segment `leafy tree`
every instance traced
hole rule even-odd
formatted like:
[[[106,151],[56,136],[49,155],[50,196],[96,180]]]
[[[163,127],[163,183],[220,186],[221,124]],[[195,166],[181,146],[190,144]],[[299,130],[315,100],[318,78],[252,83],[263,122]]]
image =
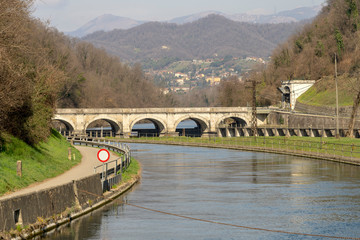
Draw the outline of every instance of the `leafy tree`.
[[[343,37],[340,31],[338,30],[340,29],[336,29],[335,32],[335,38],[337,46],[337,51],[339,56],[341,56],[343,50],[344,51],[345,49],[344,43],[343,41]]]

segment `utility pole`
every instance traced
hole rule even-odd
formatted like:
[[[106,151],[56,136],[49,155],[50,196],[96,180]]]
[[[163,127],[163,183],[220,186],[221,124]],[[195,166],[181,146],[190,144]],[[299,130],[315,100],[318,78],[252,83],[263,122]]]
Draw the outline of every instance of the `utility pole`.
[[[256,99],[256,81],[254,78],[252,81],[252,111],[251,124],[251,128],[252,134],[255,138],[257,135],[257,116]]]
[[[337,73],[337,56],[335,52],[335,79],[336,95],[336,138],[339,138],[340,137],[339,130],[339,109],[338,94],[338,90]]]
[[[257,117],[256,98],[256,90],[257,80],[256,76],[253,75],[252,77],[246,77],[246,83],[251,83],[251,86],[247,85],[246,88],[251,88],[252,93],[251,102],[252,107],[251,108],[252,112],[251,117],[251,123],[250,121],[251,127],[251,135],[255,137],[258,135],[257,128]]]

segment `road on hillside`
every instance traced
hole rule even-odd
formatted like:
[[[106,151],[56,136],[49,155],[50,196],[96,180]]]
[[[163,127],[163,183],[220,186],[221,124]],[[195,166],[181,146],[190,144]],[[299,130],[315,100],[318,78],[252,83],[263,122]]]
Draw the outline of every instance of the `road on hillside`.
[[[0,197],[0,200],[2,200],[26,194],[37,191],[39,191],[68,183],[94,174],[94,167],[102,164],[97,158],[97,153],[99,150],[98,148],[94,148],[81,146],[75,146],[80,152],[82,156],[81,163],[77,165],[68,171],[56,177],[42,181],[44,182],[35,183],[25,188],[15,192]],[[110,157],[109,161],[119,158],[120,157],[110,152]],[[100,171],[102,169],[97,169]]]

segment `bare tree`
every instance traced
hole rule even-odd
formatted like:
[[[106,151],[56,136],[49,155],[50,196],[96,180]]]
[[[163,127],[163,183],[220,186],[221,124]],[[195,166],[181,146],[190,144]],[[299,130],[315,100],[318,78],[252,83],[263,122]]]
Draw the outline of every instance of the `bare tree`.
[[[354,136],[354,131],[353,131],[356,119],[356,116],[359,108],[360,102],[360,78],[358,73],[357,77],[356,86],[356,91],[357,93],[355,99],[354,97],[354,102],[353,104],[351,116],[350,118],[348,130],[346,134],[346,137],[350,137],[353,138]]]

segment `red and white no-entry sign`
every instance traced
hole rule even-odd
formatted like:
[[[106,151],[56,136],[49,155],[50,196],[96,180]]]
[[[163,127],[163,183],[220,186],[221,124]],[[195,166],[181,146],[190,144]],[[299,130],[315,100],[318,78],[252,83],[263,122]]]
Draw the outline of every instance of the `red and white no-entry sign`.
[[[97,154],[97,156],[98,160],[104,163],[108,161],[110,157],[110,154],[108,150],[104,149],[100,149]]]

